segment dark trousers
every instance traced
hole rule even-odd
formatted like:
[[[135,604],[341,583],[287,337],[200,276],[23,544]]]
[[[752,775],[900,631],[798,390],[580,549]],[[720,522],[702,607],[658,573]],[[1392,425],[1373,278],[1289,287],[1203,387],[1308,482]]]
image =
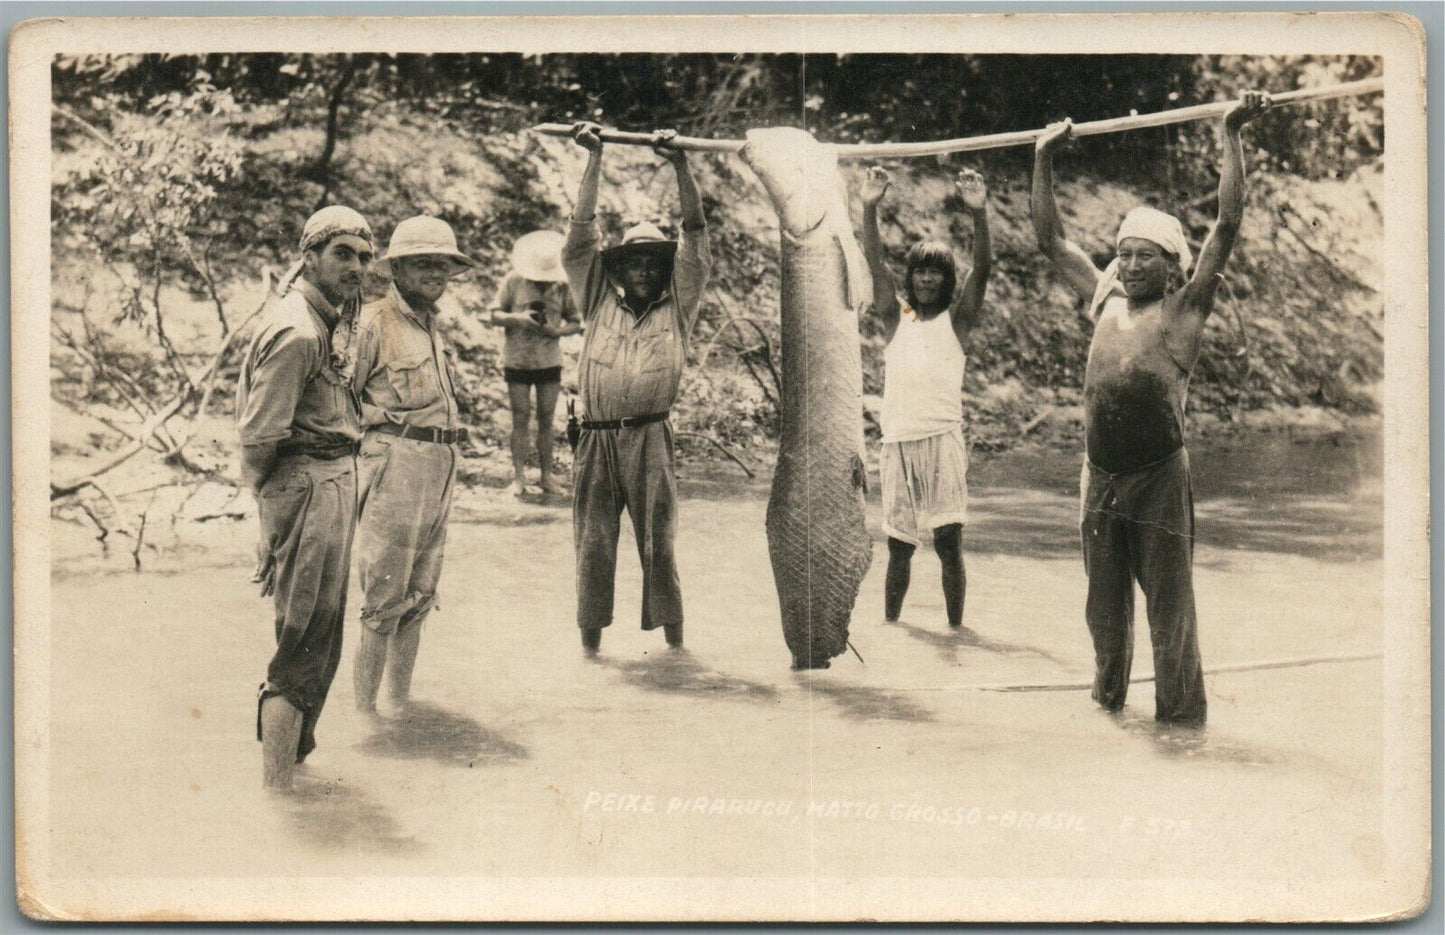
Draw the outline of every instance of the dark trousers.
[[[315,728],[340,660],[351,549],[355,523],[357,489],[354,457],[320,460],[299,456],[283,458],[258,494],[261,534],[275,562],[275,629],[277,645],[260,692],[260,702],[274,695],[284,696],[304,716],[297,754],[298,762],[316,747]],[[258,740],[261,729],[258,709]]]
[[[1132,471],[1112,475],[1086,462],[1082,478],[1081,529],[1084,563],[1089,582],[1085,614],[1097,658],[1093,697],[1102,706],[1113,711],[1125,705],[1133,653],[1134,582],[1143,590],[1154,659],[1156,720],[1203,724],[1207,709],[1199,650],[1192,573],[1194,522],[1192,494],[1187,453],[1182,449],[1161,462]]]
[[[574,458],[574,538],[576,554],[578,627],[597,630],[612,623],[614,585],[621,512],[625,506],[631,518],[643,575],[641,626],[646,630],[683,623],[682,601],[674,551],[677,495],[671,425],[665,421],[638,427],[583,431]]]

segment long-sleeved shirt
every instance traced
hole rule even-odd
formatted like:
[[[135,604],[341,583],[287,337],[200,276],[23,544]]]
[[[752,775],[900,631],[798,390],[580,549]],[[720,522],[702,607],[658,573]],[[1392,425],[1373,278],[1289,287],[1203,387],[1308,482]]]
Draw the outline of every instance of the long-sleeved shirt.
[[[393,286],[386,296],[362,308],[356,335],[356,360],[352,384],[361,402],[361,423],[365,427],[387,423],[403,424],[421,428],[452,429],[459,425],[451,372],[433,314],[414,310]]]
[[[349,386],[332,363],[332,331],[340,315],[313,286],[301,281],[281,299],[251,343],[240,369],[237,398],[238,428],[242,445],[278,443],[287,451],[323,450],[358,440],[361,436],[356,405]]]
[[[681,232],[669,285],[648,308],[634,311],[625,306],[623,289],[606,274],[599,250],[600,233],[596,221],[573,220],[561,255],[574,301],[588,327],[579,366],[579,385],[585,419],[612,420],[661,412],[670,408],[676,399],[690,335],[694,327],[711,264],[706,228]]]

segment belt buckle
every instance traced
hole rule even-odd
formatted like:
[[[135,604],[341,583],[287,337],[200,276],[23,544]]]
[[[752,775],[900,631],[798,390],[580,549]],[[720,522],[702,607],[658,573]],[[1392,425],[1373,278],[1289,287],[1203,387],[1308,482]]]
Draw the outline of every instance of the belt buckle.
[[[639,417],[625,417],[619,420],[620,427],[624,428],[633,427],[637,425],[639,421]]]

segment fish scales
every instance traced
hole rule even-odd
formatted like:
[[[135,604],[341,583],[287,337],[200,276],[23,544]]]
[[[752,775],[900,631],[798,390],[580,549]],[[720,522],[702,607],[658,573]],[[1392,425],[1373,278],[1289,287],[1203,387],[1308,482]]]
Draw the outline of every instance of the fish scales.
[[[782,386],[780,448],[766,520],[770,557],[780,604],[784,636],[796,668],[827,667],[829,659],[845,651],[852,610],[873,554],[865,522],[860,349],[856,300],[869,294],[836,172],[836,161],[802,130],[778,129],[752,132],[741,157],[759,175],[777,208],[782,232]]]

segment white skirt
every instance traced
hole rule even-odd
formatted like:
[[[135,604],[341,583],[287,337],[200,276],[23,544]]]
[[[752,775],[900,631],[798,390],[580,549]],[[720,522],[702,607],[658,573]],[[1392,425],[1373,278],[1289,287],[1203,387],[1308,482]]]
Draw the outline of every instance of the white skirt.
[[[917,546],[921,544],[921,534],[945,525],[966,523],[968,493],[966,476],[968,459],[962,428],[960,424],[949,431],[918,440],[883,444],[880,465],[884,514],[883,529],[888,536]]]

